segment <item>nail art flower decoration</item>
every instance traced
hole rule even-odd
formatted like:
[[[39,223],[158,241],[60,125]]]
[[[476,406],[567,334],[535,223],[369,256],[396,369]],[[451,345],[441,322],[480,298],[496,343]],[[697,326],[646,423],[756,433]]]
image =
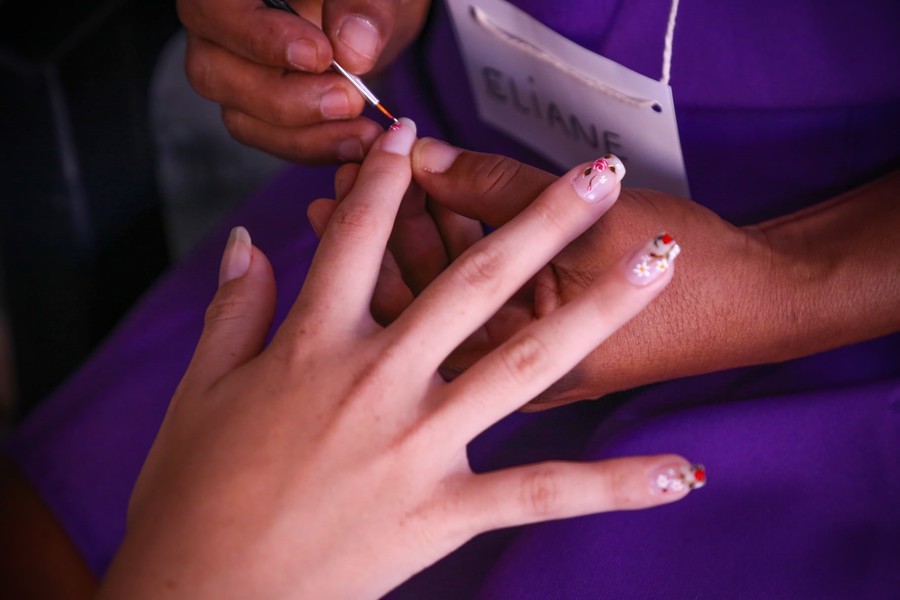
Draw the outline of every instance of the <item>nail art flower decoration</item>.
[[[691,464],[687,469],[674,469],[670,468],[659,473],[656,477],[655,484],[663,493],[672,492],[679,492],[685,489],[693,490],[704,486],[706,482],[706,476],[705,467],[700,464]]]
[[[633,271],[639,278],[649,278],[652,272],[662,273],[668,270],[671,262],[680,252],[680,248],[671,235],[667,233],[661,233],[654,238],[651,243],[649,253],[641,256],[638,263],[634,266]]]
[[[592,192],[595,181],[599,181],[600,185],[607,181],[607,176],[602,173],[609,168],[609,162],[604,158],[599,158],[586,168],[582,175],[586,178],[591,177],[588,181],[587,190],[588,192]]]
[[[641,262],[636,265],[633,271],[638,277],[649,277],[651,272],[650,265],[649,267],[650,256],[646,255],[641,257]]]

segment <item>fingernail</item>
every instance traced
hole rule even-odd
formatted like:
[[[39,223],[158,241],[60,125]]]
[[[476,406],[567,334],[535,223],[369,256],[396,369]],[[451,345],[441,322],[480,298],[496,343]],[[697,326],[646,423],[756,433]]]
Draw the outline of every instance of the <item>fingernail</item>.
[[[416,126],[414,122],[407,118],[400,118],[397,123],[392,124],[389,128],[376,142],[374,148],[386,152],[408,157],[416,137]]]
[[[247,272],[251,261],[252,245],[250,236],[246,228],[239,226],[232,229],[225,248],[220,266],[219,283],[220,287],[228,282],[241,277]]]
[[[322,96],[320,100],[320,110],[324,118],[341,118],[350,116],[350,101],[347,92],[342,88],[336,87],[331,89]]]
[[[287,60],[290,65],[299,70],[306,71],[314,71],[318,64],[318,53],[316,45],[308,40],[301,39],[290,43],[287,49]]]
[[[421,143],[418,153],[419,163],[422,169],[428,172],[437,174],[446,172],[452,165],[456,159],[462,152],[462,150],[438,140],[430,138]]]
[[[645,286],[656,280],[664,273],[671,268],[675,258],[681,253],[681,248],[675,241],[674,237],[667,233],[660,233],[651,240],[633,252],[625,262],[625,277],[632,283],[639,286]]]
[[[363,145],[360,139],[355,137],[351,137],[343,140],[338,144],[337,151],[337,156],[339,160],[344,162],[355,161],[361,161],[364,157],[364,150]]]
[[[703,487],[706,483],[706,471],[704,466],[700,464],[678,463],[669,463],[653,469],[650,473],[650,485],[652,493],[677,494]]]
[[[625,174],[626,170],[621,160],[613,154],[609,154],[594,161],[572,179],[572,183],[577,193],[588,202],[595,203],[605,198],[617,182],[621,181]]]
[[[346,44],[358,53],[363,56],[370,59],[374,59],[380,39],[378,31],[371,21],[363,17],[356,15],[350,15],[343,20],[337,32],[337,37]]]

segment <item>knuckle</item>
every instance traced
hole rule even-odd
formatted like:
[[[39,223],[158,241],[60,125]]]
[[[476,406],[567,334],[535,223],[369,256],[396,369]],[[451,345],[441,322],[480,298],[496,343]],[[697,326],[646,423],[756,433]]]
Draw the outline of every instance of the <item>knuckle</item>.
[[[550,517],[557,513],[560,503],[560,480],[555,470],[544,466],[535,468],[523,478],[519,498],[523,508],[531,514],[540,517]]]
[[[456,273],[458,278],[467,286],[481,290],[496,288],[502,278],[504,267],[505,257],[503,252],[495,246],[484,245],[474,247],[461,258]]]
[[[516,180],[522,168],[522,164],[512,159],[502,156],[492,156],[490,160],[480,162],[474,178],[477,183],[477,190],[481,195],[503,197],[507,192],[512,183]]]
[[[542,222],[544,230],[552,230],[559,234],[566,235],[571,228],[564,203],[551,201],[550,197],[546,199],[542,198],[541,200],[532,204],[530,210],[532,210],[537,218]]]
[[[332,222],[335,229],[340,235],[359,236],[369,235],[377,229],[378,219],[373,205],[366,203],[360,203],[343,203],[339,205],[332,218]]]
[[[249,310],[251,303],[248,299],[239,295],[230,295],[226,297],[216,297],[212,303],[207,307],[204,317],[205,326],[210,327],[223,322],[244,318]]]
[[[501,356],[508,372],[514,381],[521,383],[525,383],[533,379],[535,375],[543,371],[551,361],[549,349],[542,340],[532,335],[526,334],[510,341],[508,347],[502,352]]]

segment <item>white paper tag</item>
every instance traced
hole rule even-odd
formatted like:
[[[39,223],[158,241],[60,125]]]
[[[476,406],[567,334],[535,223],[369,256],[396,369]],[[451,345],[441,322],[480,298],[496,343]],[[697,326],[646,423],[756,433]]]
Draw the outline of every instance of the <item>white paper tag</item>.
[[[614,153],[625,162],[628,174],[624,182],[630,187],[649,188],[684,197],[690,196],[679,138],[670,86],[640,74],[578,46],[504,0],[447,0],[481,119],[566,169],[603,154]]]

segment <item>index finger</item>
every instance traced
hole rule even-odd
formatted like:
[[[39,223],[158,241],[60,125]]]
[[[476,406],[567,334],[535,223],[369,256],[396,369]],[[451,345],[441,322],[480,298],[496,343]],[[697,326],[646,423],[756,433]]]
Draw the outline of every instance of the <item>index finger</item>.
[[[177,0],[179,18],[188,30],[237,54],[256,63],[311,72],[321,72],[329,67],[333,56],[330,42],[318,26],[318,15],[299,10],[300,16],[267,7],[262,0]]]

